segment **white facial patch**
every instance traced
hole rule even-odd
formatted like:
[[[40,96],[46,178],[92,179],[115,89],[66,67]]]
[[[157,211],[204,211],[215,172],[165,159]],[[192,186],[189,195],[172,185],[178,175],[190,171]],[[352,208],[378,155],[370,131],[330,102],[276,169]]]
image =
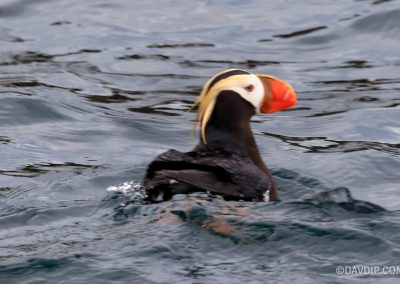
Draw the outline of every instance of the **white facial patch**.
[[[245,76],[248,77],[244,80],[241,80],[241,82],[240,86],[238,86],[230,87],[229,89],[237,93],[244,99],[253,105],[257,113],[261,112],[260,111],[261,104],[263,100],[264,96],[264,88],[263,84],[259,78],[255,75],[254,74],[250,74]],[[248,87],[251,86],[251,88]]]

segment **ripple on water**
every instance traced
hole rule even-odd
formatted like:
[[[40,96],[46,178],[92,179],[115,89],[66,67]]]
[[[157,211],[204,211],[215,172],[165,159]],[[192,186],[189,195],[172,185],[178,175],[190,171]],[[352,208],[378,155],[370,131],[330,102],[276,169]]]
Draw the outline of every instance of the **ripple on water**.
[[[172,0],[167,4],[122,0],[113,5],[100,0],[10,1],[0,3],[0,283],[125,283],[133,281],[147,283],[243,283],[247,282],[318,283],[326,282],[341,283],[350,279],[334,273],[337,265],[398,265],[400,220],[398,200],[399,136],[398,110],[400,102],[398,1],[303,1],[295,4],[287,1],[196,1]],[[196,99],[201,87],[211,75],[231,67],[274,75],[293,84],[299,96],[298,106],[288,111],[254,118],[253,125],[261,152],[278,184],[281,201],[276,203],[227,202],[218,197],[202,194],[175,196],[172,201],[156,204],[144,204],[140,181],[148,164],[157,154],[170,148],[187,151],[196,144],[198,138],[190,136],[194,114],[185,111]],[[366,278],[351,277],[353,283],[364,283]]]
[[[0,280],[9,283],[20,283],[20,281],[25,281],[26,277],[28,277],[32,280],[39,282],[46,281],[55,281],[59,282],[63,278],[63,275],[69,275],[69,279],[74,282],[77,281],[79,282],[85,279],[85,271],[91,270],[90,267],[90,259],[92,258],[91,254],[85,254],[76,254],[68,257],[54,258],[32,258],[26,261],[21,262],[9,265],[0,265]]]
[[[73,119],[59,112],[49,104],[42,100],[27,98],[23,98],[8,97],[0,99],[0,106],[1,110],[0,123],[7,125],[23,125],[37,123],[44,123],[49,121],[62,120],[70,120]]]
[[[274,35],[274,37],[281,38],[289,38],[301,36],[315,32],[321,30],[329,28],[326,26],[317,26],[319,27],[315,27],[307,29],[297,31],[287,34],[282,34]]]
[[[230,202],[204,194],[177,195],[170,202],[148,205],[141,205],[136,201],[126,203],[116,208],[116,221],[127,220],[119,224],[140,223],[145,220],[147,231],[147,239],[151,245],[135,249],[135,255],[139,265],[134,266],[147,273],[148,267],[141,264],[138,260],[157,255],[152,267],[159,269],[166,262],[177,271],[186,266],[181,263],[186,263],[188,269],[194,261],[207,272],[204,277],[217,274],[222,265],[226,267],[225,272],[236,273],[241,277],[247,275],[241,263],[246,262],[246,268],[256,266],[261,270],[260,263],[268,263],[271,270],[277,269],[284,263],[292,263],[294,258],[298,262],[305,262],[325,273],[334,273],[334,269],[327,264],[346,259],[351,259],[355,253],[367,257],[371,254],[375,255],[374,261],[384,261],[387,256],[399,254],[393,248],[373,227],[369,228],[365,227],[365,221],[375,217],[385,218],[386,211],[378,206],[354,200],[345,189],[325,191],[320,182],[283,169],[274,174],[281,176],[278,180],[280,187],[287,192],[286,201],[274,204],[266,203]],[[295,191],[303,185],[310,192],[318,192],[313,198],[306,200],[298,200]],[[200,255],[206,255],[209,260],[205,262]],[[164,241],[154,243],[160,237]],[[296,201],[290,201],[290,194]],[[317,194],[322,190],[323,194]],[[215,249],[219,253],[213,253]]]
[[[380,37],[389,37],[397,40],[400,36],[400,27],[398,24],[398,20],[400,16],[400,9],[399,8],[391,10],[372,14],[362,18],[356,20],[351,26],[358,31],[369,33],[376,33]]]

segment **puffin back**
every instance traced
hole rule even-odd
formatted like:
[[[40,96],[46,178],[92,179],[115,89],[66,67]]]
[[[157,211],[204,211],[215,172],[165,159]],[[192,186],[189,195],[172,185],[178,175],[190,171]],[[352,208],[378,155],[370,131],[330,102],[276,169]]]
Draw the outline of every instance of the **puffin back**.
[[[270,189],[271,183],[266,175],[254,165],[254,163],[248,158],[235,153],[227,152],[222,149],[215,149],[211,151],[205,149],[201,150],[184,153],[174,150],[170,150],[159,155],[148,167],[144,183],[149,201],[162,201],[170,199],[174,194],[178,194],[194,192],[208,192],[220,195],[226,199],[235,200],[263,201],[265,192]]]

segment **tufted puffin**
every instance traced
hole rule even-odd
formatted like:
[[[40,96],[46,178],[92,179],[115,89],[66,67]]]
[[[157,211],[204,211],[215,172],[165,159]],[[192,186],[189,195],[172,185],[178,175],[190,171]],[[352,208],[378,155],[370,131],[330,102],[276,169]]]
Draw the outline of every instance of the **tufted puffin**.
[[[271,174],[261,157],[251,130],[250,119],[255,113],[271,113],[286,109],[295,105],[297,101],[296,93],[289,84],[273,76],[258,74],[254,74],[238,69],[229,69],[213,76],[205,84],[195,105],[198,109],[194,128],[200,123],[200,140],[193,150],[185,153],[171,149],[161,154],[148,166],[144,180],[144,184],[148,201],[153,202],[166,201],[176,194],[185,194],[195,192],[207,192],[221,196],[227,200],[262,201],[267,200],[274,201],[278,200],[276,188]]]

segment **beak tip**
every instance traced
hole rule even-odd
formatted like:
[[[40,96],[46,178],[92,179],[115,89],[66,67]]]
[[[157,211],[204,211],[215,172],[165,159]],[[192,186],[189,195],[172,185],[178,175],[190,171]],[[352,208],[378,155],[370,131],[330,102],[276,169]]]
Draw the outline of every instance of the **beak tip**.
[[[290,104],[289,107],[292,107],[296,105],[297,103],[297,96],[294,90],[293,89],[292,87],[291,90],[288,101],[288,104]]]
[[[297,97],[296,93],[290,84],[280,80],[273,83],[272,94],[272,99],[265,102],[268,105],[262,106],[266,113],[271,113],[281,111],[287,109],[296,105],[297,103]]]

